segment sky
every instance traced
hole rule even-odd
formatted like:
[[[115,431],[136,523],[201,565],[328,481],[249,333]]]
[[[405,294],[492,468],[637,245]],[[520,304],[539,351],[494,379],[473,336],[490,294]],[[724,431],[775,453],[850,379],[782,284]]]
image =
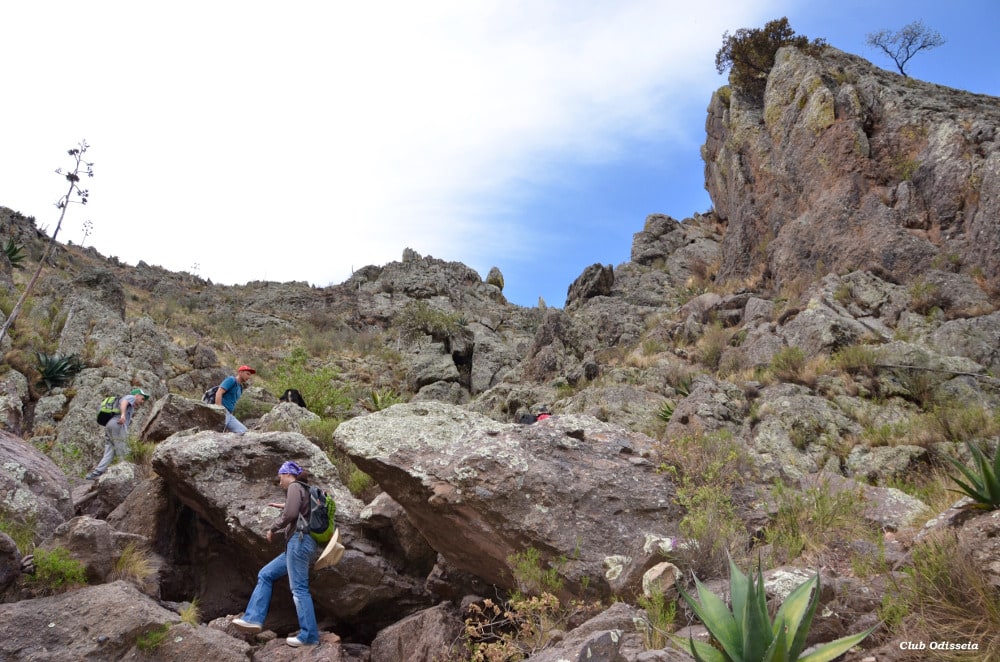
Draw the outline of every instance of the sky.
[[[507,300],[525,306],[564,306],[568,286],[592,263],[619,265],[629,260],[632,239],[650,213],[664,213],[680,220],[711,209],[700,154],[710,94],[727,82],[713,64],[724,34],[786,16],[795,31],[894,70],[891,60],[865,44],[866,34],[920,20],[943,35],[947,43],[912,59],[907,70],[913,78],[1000,97],[1000,0],[842,0],[831,4],[804,0],[438,0],[361,3],[309,0],[286,3],[222,0],[169,2],[38,0],[0,5],[0,92],[0,204],[30,216],[51,235],[59,218],[55,204],[66,189],[55,169],[72,165],[65,151],[86,139],[95,177],[86,181],[90,203],[69,207],[57,238],[133,264],[141,261],[231,285],[255,281],[305,281],[320,287],[341,283],[360,267],[398,261],[406,248],[444,260],[463,262],[484,277],[494,265],[504,274]]]

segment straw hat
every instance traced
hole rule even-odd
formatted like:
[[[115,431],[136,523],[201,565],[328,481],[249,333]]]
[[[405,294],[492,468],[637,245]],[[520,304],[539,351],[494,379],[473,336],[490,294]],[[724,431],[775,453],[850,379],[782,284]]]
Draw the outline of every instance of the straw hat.
[[[339,528],[334,530],[332,537],[323,551],[315,563],[315,569],[320,569],[337,564],[341,559],[345,551],[345,547],[339,543]]]

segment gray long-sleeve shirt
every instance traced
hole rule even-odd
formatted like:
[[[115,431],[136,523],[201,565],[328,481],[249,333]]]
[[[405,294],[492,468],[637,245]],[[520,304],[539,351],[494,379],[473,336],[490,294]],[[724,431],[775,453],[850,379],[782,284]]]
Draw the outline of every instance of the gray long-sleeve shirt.
[[[299,516],[308,517],[309,502],[307,488],[303,483],[297,481],[290,484],[286,494],[286,498],[283,511],[271,526],[269,530],[273,533],[283,530],[287,541],[294,532]]]

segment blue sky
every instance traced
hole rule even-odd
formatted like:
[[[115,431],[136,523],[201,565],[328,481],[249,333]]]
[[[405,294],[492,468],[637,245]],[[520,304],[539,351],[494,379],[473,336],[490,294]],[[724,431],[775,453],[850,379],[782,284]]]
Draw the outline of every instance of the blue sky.
[[[495,265],[505,274],[507,299],[522,305],[563,306],[568,285],[590,264],[627,262],[633,237],[651,212],[683,218],[710,208],[699,151],[710,94],[726,81],[713,69],[722,34],[787,15],[793,29],[893,70],[891,61],[865,45],[865,34],[921,19],[948,43],[913,59],[907,69],[914,78],[999,96],[1000,3],[995,0],[841,2],[714,0],[692,3],[646,0],[614,2],[436,0],[429,2],[340,3],[312,0],[290,3],[179,0],[165,5],[116,1],[83,3],[54,0],[43,3],[5,3],[0,12],[6,35],[0,44],[0,87],[5,93],[4,121],[0,123],[0,204],[32,216],[51,233],[58,216],[53,204],[64,189],[53,169],[66,165],[65,150],[86,138],[95,167],[89,206],[71,208],[58,239],[85,244],[131,264],[141,261],[231,284],[254,280],[305,281],[322,286],[341,282],[359,267],[399,260],[405,248],[471,266],[483,276]]]

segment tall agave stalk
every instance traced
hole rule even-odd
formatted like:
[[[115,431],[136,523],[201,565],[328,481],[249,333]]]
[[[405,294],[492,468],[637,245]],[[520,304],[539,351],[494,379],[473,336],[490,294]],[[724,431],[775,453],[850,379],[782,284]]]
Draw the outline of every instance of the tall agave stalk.
[[[75,164],[72,170],[64,173],[61,168],[56,170],[57,174],[64,176],[69,183],[67,193],[57,202],[57,206],[60,210],[59,218],[46,249],[33,275],[0,329],[0,341],[2,341],[17,318],[26,300],[39,277],[44,266],[52,252],[69,204],[74,201],[85,205],[89,197],[89,191],[79,187],[81,171],[89,177],[93,177],[92,163],[83,160],[83,156],[89,147],[85,141],[81,141],[78,147],[68,150],[69,156],[74,160]],[[74,193],[80,200],[72,200]]]
[[[791,592],[781,606],[772,622],[768,612],[762,573],[759,566],[756,581],[747,578],[730,558],[730,591],[733,610],[695,578],[698,601],[680,587],[678,591],[709,631],[722,650],[703,642],[673,637],[674,642],[683,647],[699,662],[829,662],[859,643],[872,632],[874,628],[824,644],[800,658],[819,600],[819,574],[806,581]]]

